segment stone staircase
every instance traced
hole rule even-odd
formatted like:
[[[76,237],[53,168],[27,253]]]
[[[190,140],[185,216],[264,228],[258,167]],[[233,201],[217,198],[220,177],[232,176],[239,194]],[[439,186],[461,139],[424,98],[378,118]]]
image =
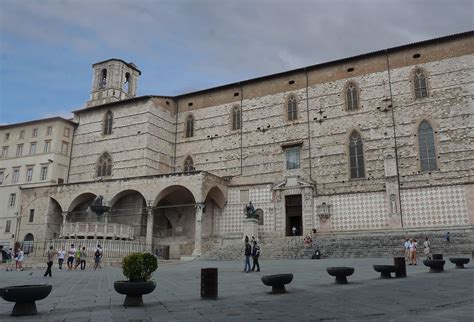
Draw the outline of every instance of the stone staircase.
[[[474,249],[474,229],[470,228],[450,230],[451,242],[447,243],[443,238],[444,230],[423,230],[376,232],[371,232],[328,234],[318,234],[314,236],[312,245],[304,245],[303,236],[291,237],[279,237],[264,235],[260,237],[261,259],[310,259],[316,248],[320,249],[323,258],[346,258],[369,257],[384,257],[403,256],[403,242],[407,236],[417,239],[419,258],[423,257],[422,246],[426,236],[430,240],[432,252],[453,256],[453,255],[472,256]],[[234,260],[243,258],[243,241],[241,237],[231,239],[214,239],[206,242],[201,260]]]

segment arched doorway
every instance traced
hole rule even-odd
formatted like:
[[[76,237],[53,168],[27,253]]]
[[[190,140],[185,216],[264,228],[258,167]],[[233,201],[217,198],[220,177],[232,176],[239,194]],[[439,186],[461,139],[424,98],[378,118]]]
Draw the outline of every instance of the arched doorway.
[[[29,233],[27,234],[26,234],[23,240],[22,247],[24,254],[28,254],[33,253],[34,245],[34,238],[33,234]]]
[[[194,249],[195,231],[195,220],[196,202],[194,196],[190,190],[183,186],[176,185],[168,187],[161,192],[156,199],[156,205],[154,210],[153,243],[155,252],[164,248],[169,247],[169,252],[170,258],[178,258],[181,256],[191,255]]]

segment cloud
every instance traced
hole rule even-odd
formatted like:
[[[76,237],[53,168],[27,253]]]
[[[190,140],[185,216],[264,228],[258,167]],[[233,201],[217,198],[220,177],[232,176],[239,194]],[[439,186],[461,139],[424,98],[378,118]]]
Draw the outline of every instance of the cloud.
[[[165,1],[145,0],[136,1],[122,0],[51,0],[33,1],[1,0],[0,5],[0,27],[2,46],[2,63],[9,72],[0,77],[11,77],[12,84],[29,80],[20,77],[29,67],[24,62],[28,59],[36,72],[40,70],[36,60],[46,60],[48,66],[39,76],[30,75],[28,79],[55,79],[55,84],[37,81],[29,86],[33,97],[35,85],[39,94],[65,92],[64,87],[69,87],[68,96],[57,95],[56,101],[46,102],[51,106],[69,105],[71,97],[85,97],[90,89],[90,72],[84,65],[113,57],[135,62],[144,71],[140,81],[140,93],[166,95],[186,92],[189,88],[199,89],[256,77],[422,40],[474,29],[472,0],[461,0],[450,2],[442,0],[380,0],[374,1],[326,0],[257,0],[187,0]],[[6,105],[24,99],[19,92],[17,97],[5,98]],[[10,90],[2,95],[10,97],[16,93]],[[77,83],[71,85],[73,77]]]

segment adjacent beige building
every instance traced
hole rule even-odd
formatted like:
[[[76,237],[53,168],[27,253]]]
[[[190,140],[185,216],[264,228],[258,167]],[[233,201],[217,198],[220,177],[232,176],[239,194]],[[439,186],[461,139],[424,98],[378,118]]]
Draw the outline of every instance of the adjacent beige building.
[[[315,231],[330,233],[399,231],[406,229],[472,228],[474,221],[474,137],[473,133],[474,91],[474,33],[459,34],[388,49],[177,96],[135,96],[140,70],[133,64],[115,58],[94,65],[91,98],[85,108],[74,111],[77,128],[74,132],[68,182],[60,185],[22,190],[20,218],[26,218],[31,208],[46,216],[42,225],[28,226],[22,222],[20,236],[36,233],[39,239],[51,238],[118,239],[139,242],[154,250],[164,246],[169,247],[171,256],[199,255],[218,241],[243,238],[243,206],[251,200],[259,211],[259,234],[276,238],[292,234],[293,226],[299,235]],[[91,211],[90,204],[100,195],[110,209],[102,217]],[[47,222],[63,223],[52,228]]]
[[[7,247],[13,247],[13,242],[17,240],[21,241],[34,239],[34,235],[24,235],[19,231],[20,223],[34,227],[46,225],[50,226],[58,223],[46,221],[45,213],[40,213],[26,204],[21,205],[21,197],[22,189],[60,184],[67,182],[73,135],[76,123],[59,117],[49,118],[8,125],[0,126],[0,144],[1,149],[0,162],[0,245]],[[53,234],[47,237],[58,237]]]

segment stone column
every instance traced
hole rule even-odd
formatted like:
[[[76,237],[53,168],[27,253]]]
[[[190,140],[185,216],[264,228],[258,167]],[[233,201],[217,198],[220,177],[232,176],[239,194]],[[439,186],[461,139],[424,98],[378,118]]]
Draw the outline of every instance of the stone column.
[[[195,227],[195,241],[194,250],[192,254],[194,256],[200,256],[201,254],[201,240],[202,224],[203,204],[199,204],[196,206]]]
[[[108,212],[107,212],[103,214],[104,218],[104,230],[103,228],[104,239],[106,239],[108,231]]]
[[[147,210],[147,218],[146,237],[146,250],[150,252],[151,253],[152,252],[153,240],[153,228],[154,222],[153,207],[148,207]]]
[[[63,217],[61,229],[60,233],[61,237],[64,237],[64,231],[66,223],[68,213],[67,211],[63,211],[62,213],[62,217]]]
[[[253,235],[257,241],[259,237],[258,234],[258,220],[254,218],[246,218],[243,220],[244,234],[243,238],[245,238],[247,235],[250,240]]]

